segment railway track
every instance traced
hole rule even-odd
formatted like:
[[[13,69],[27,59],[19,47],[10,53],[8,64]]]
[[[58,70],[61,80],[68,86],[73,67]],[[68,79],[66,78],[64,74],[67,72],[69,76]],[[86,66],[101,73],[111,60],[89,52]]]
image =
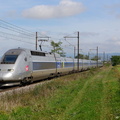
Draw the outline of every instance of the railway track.
[[[5,87],[1,87],[0,89],[0,93],[3,92],[4,92],[14,89],[19,88],[19,85],[13,85],[15,86],[11,86],[7,87],[9,86]]]
[[[20,84],[12,86],[6,87],[8,86],[0,88],[0,96],[7,94],[14,94],[15,93],[28,91],[35,88],[35,86],[40,85],[46,84],[47,83],[53,80],[54,78],[59,77],[60,77],[72,74],[78,73],[79,74],[81,72],[88,72],[88,69],[87,71],[85,70],[86,71],[75,72],[67,74],[66,74],[59,76],[54,77],[47,79],[49,78],[46,79],[35,81],[33,83],[23,86],[20,87]]]
[[[4,86],[4,87],[0,87],[0,93],[3,93],[4,92],[12,91],[16,89],[23,89],[27,87],[35,86],[35,85],[43,84],[43,83],[47,82],[57,77],[51,77],[51,78],[47,78],[42,80],[37,80],[37,81],[35,81],[32,83],[31,84],[25,85],[24,86],[20,86],[20,84],[17,84],[18,85]],[[65,75],[69,75],[69,74],[65,74]],[[64,76],[64,75],[61,75]],[[57,76],[58,77],[58,76]],[[60,77],[60,76],[59,77]]]
[[[17,93],[15,94],[26,92],[31,90],[35,88],[36,86],[45,84],[51,81],[53,79],[48,79],[50,80],[47,79],[45,80],[41,80],[34,82],[31,84],[23,86],[20,87],[20,85],[16,85],[8,87],[4,87],[0,88],[0,97],[2,97],[6,95],[11,95]]]

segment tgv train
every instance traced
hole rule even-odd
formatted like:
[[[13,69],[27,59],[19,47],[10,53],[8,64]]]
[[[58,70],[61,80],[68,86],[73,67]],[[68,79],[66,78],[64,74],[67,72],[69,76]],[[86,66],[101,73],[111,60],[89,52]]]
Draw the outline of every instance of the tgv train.
[[[71,72],[76,71],[78,68],[77,63],[77,59],[63,57],[59,57],[61,56],[57,54],[44,52],[27,49],[18,48],[16,49],[11,49],[6,52],[1,59],[0,64],[0,85],[2,86],[6,86],[13,85],[17,83],[24,85],[24,84],[29,83],[34,81],[39,80],[46,78],[51,78],[49,77],[57,76]],[[96,61],[79,59],[79,71],[83,70],[87,70],[87,69],[92,67],[96,67]],[[98,66],[102,66],[102,62],[100,60],[98,63]]]

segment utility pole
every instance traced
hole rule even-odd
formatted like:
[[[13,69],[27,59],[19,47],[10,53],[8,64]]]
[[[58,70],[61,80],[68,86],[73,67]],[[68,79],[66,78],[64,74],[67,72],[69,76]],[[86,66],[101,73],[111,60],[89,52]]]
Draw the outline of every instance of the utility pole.
[[[103,52],[103,65],[105,61],[105,52]]]
[[[88,61],[90,58],[90,53],[88,51]]]
[[[98,66],[98,45],[96,51],[97,49],[97,68]]]
[[[78,65],[77,68],[79,72],[79,30],[78,33],[78,38],[77,36],[78,40]]]
[[[99,59],[98,54],[98,45],[96,49],[89,49],[92,50],[96,50],[96,58],[97,56],[96,61],[96,65],[98,68],[98,57]]]
[[[77,37],[70,37],[66,36],[63,38],[77,38],[78,42],[77,45],[78,49],[77,47],[78,50],[78,54],[77,52],[78,55],[77,62],[77,69],[79,72],[79,30],[77,33]],[[75,53],[74,52],[74,54],[75,54]]]
[[[41,52],[42,50],[41,45],[43,41],[48,41],[49,40],[50,37],[47,36],[43,37],[39,37],[37,31],[36,33],[36,44],[35,42],[36,46],[36,51],[37,49],[38,41],[42,41],[41,42],[41,44],[39,45]],[[38,38],[47,38],[48,40],[44,39],[40,39],[38,40]]]
[[[37,31],[36,34],[36,51],[37,49],[37,40],[38,36],[37,35]]]
[[[74,59],[76,54],[76,49],[74,45]]]

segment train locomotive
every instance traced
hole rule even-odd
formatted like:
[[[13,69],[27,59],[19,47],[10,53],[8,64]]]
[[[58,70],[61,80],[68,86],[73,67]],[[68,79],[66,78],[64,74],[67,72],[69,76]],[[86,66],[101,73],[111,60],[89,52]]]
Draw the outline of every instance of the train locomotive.
[[[24,85],[31,82],[48,78],[56,76],[60,76],[60,75],[72,72],[77,71],[77,59],[69,58],[65,57],[61,57],[61,56],[55,53],[51,53],[33,50],[20,48],[15,48],[17,49],[11,49],[6,52],[1,59],[0,64],[0,86],[8,86],[18,84]],[[80,59],[79,62],[79,70],[86,70],[92,67],[96,67],[96,61]],[[100,60],[98,63],[98,66],[102,66],[102,62]]]

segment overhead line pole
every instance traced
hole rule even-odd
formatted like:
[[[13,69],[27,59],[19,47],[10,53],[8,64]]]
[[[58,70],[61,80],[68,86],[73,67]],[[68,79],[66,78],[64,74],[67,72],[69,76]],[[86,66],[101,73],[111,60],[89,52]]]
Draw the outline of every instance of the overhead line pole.
[[[97,48],[97,68],[98,66],[98,58],[99,60],[98,55],[98,45]]]
[[[46,36],[47,37],[39,37],[37,31],[36,33],[36,44],[35,42],[36,46],[36,51],[37,49],[38,41],[42,41],[40,42],[44,41],[48,41],[50,37]],[[48,38],[48,40],[42,39],[38,40],[38,38]]]
[[[78,33],[78,65],[77,68],[79,72],[79,31]]]
[[[63,38],[77,38],[78,40],[77,46],[78,48],[78,54],[77,65],[77,69],[79,72],[79,30],[77,33],[77,37],[69,37],[67,36]]]
[[[103,52],[103,65],[105,61],[105,52]]]
[[[92,50],[96,50],[96,58],[97,56],[96,61],[96,65],[98,68],[98,58],[99,60],[98,51],[98,45],[96,49],[89,49]]]
[[[37,43],[38,39],[37,41],[38,36],[37,35],[37,31],[36,34],[36,51],[37,49]]]

